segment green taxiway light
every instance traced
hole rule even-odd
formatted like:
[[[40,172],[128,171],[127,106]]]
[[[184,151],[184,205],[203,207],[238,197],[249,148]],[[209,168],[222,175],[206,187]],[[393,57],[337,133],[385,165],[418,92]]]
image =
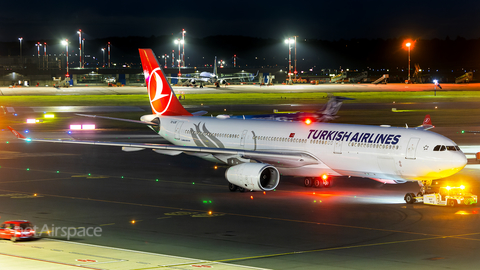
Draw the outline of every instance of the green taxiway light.
[[[27,168],[27,172],[28,171],[31,169]]]
[[[461,132],[462,134],[466,132],[464,131],[463,129]]]
[[[193,186],[195,183],[196,182],[192,182]]]
[[[156,179],[157,182],[160,180]]]
[[[56,172],[59,173],[59,171]]]

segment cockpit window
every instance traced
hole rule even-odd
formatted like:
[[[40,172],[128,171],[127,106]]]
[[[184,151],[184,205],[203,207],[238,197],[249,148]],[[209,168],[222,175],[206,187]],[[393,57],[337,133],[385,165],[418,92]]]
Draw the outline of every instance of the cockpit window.
[[[437,145],[435,146],[433,151],[444,151],[448,148],[444,145]]]
[[[434,151],[446,151],[444,150],[453,151],[460,151],[460,148],[459,147],[455,145],[455,146],[436,145],[433,150]]]

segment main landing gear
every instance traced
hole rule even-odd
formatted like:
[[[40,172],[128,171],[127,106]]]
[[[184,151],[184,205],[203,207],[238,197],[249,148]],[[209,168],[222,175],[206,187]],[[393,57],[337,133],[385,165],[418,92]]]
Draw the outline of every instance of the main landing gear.
[[[322,175],[322,177],[306,177],[304,180],[304,185],[307,187],[312,187],[319,188],[323,187],[326,188],[330,187],[332,183],[330,178],[326,175]]]

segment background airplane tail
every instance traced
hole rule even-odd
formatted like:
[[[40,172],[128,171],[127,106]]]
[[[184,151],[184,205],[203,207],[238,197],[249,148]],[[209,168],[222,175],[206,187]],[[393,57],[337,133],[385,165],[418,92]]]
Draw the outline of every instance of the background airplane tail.
[[[185,110],[181,103],[180,103],[167,80],[165,75],[158,62],[154,52],[150,49],[139,49],[139,52],[142,64],[144,74],[151,107],[153,114],[169,116],[192,116],[192,114]]]

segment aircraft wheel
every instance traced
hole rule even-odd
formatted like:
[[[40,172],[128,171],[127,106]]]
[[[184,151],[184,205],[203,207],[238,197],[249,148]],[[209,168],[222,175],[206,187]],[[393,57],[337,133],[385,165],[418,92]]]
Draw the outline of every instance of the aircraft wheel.
[[[313,182],[313,186],[316,188],[321,188],[323,185],[323,181],[319,178],[314,178]]]
[[[457,206],[457,201],[455,200],[450,200],[447,202],[448,206],[454,207]]]
[[[415,201],[414,194],[412,193],[407,193],[404,198],[405,202],[409,204],[413,204]]]
[[[312,182],[312,178],[308,177],[307,176],[304,180],[304,183],[305,187],[311,187],[313,183]]]
[[[238,188],[239,187],[231,183],[229,183],[229,189],[231,192],[235,192]]]
[[[328,188],[331,186],[331,179],[327,177],[326,179],[322,179],[322,181],[323,187]]]

